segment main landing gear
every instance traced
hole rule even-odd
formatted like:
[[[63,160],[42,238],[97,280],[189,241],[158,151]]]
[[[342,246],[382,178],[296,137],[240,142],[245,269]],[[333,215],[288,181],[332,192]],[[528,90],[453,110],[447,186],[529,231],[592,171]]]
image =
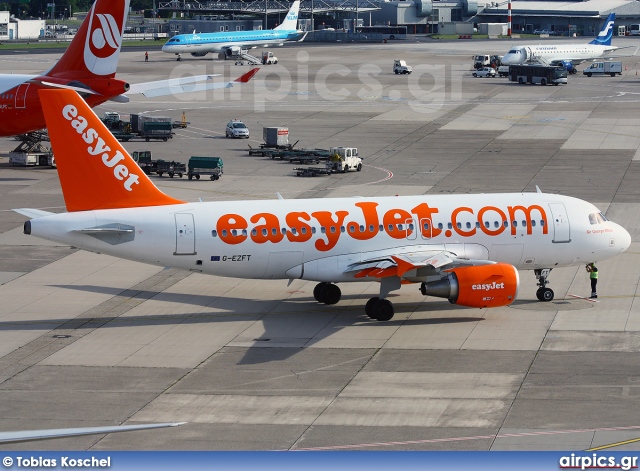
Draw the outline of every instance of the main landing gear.
[[[549,283],[547,279],[552,269],[538,269],[534,271],[535,275],[538,279],[538,284],[539,288],[536,292],[536,295],[539,301],[548,302],[554,300],[554,291],[546,286]]]
[[[387,321],[393,318],[395,314],[393,304],[389,301],[386,298],[390,291],[399,289],[401,283],[399,278],[395,277],[382,278],[380,286],[380,295],[369,299],[365,306],[365,312],[368,317],[380,321]],[[341,291],[339,287],[333,283],[321,282],[316,285],[313,292],[315,299],[319,302],[329,305],[336,304],[341,299]]]

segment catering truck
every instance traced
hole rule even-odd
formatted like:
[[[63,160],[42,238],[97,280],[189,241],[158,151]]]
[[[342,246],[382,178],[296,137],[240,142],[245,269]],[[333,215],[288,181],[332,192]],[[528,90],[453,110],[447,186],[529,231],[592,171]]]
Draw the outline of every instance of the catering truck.
[[[593,75],[609,75],[613,77],[616,75],[622,75],[622,62],[605,61],[603,62],[594,62],[588,67],[583,70],[583,74],[589,77]]]

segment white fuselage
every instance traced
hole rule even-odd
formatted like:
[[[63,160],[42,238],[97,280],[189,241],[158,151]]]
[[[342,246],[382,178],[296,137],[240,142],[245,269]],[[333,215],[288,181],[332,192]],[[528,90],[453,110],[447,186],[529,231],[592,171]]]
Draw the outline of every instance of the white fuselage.
[[[606,54],[618,48],[615,47],[591,44],[539,44],[514,47],[510,49],[508,53],[503,56],[502,60],[502,64],[507,65],[514,65],[523,64],[529,61],[540,59],[553,65],[567,61],[577,64],[590,60],[601,58]]]
[[[509,263],[520,269],[556,268],[607,259],[627,249],[631,240],[627,231],[615,223],[594,217],[600,213],[591,203],[570,197],[538,193],[323,199],[189,203],[176,205],[63,213],[30,220],[30,231],[32,235],[123,258],[217,275],[245,278],[297,278],[320,281],[358,281],[345,271],[349,265],[375,257],[445,250],[461,258]]]

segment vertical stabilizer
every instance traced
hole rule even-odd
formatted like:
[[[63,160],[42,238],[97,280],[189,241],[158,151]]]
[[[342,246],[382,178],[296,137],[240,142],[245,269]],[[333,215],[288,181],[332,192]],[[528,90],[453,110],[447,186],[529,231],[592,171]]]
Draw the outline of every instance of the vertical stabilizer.
[[[588,44],[607,46],[611,46],[615,20],[615,13],[610,13],[597,37],[592,41]]]
[[[297,25],[299,9],[300,1],[296,0],[291,7],[284,21],[278,26],[273,29],[278,30],[293,31],[297,31]]]
[[[121,46],[124,29],[126,23],[130,0],[96,0],[93,6],[76,34],[67,50],[57,63],[46,75],[52,77],[78,79],[89,77],[97,77],[110,78],[115,75]]]
[[[73,90],[39,90],[42,106],[57,166],[63,194],[68,212],[90,210],[158,206],[184,203],[166,195],[156,187],[80,96]]]

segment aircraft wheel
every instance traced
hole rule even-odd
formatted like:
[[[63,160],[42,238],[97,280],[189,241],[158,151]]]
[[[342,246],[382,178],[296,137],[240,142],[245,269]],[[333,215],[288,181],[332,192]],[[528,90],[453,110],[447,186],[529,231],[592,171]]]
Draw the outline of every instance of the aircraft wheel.
[[[321,303],[323,302],[322,297],[322,291],[326,286],[329,283],[323,282],[316,284],[313,291],[313,295],[316,300],[317,301]]]
[[[554,293],[552,289],[548,288],[539,288],[536,293],[536,297],[541,301],[545,302],[549,302],[553,300],[554,298]]]
[[[393,304],[389,301],[385,299],[381,299],[376,302],[373,306],[372,312],[375,319],[379,321],[388,321],[394,317],[394,311]]]
[[[377,302],[378,304],[379,298],[377,297],[371,297],[367,302],[365,306],[365,312],[368,317],[372,319],[375,319],[373,313],[373,307]]]
[[[321,290],[320,295],[323,299],[322,303],[329,305],[337,304],[341,298],[341,291],[339,287],[335,284],[327,283],[327,285]]]
[[[358,164],[357,167],[356,171],[357,170],[359,173],[362,169],[362,164]]]

